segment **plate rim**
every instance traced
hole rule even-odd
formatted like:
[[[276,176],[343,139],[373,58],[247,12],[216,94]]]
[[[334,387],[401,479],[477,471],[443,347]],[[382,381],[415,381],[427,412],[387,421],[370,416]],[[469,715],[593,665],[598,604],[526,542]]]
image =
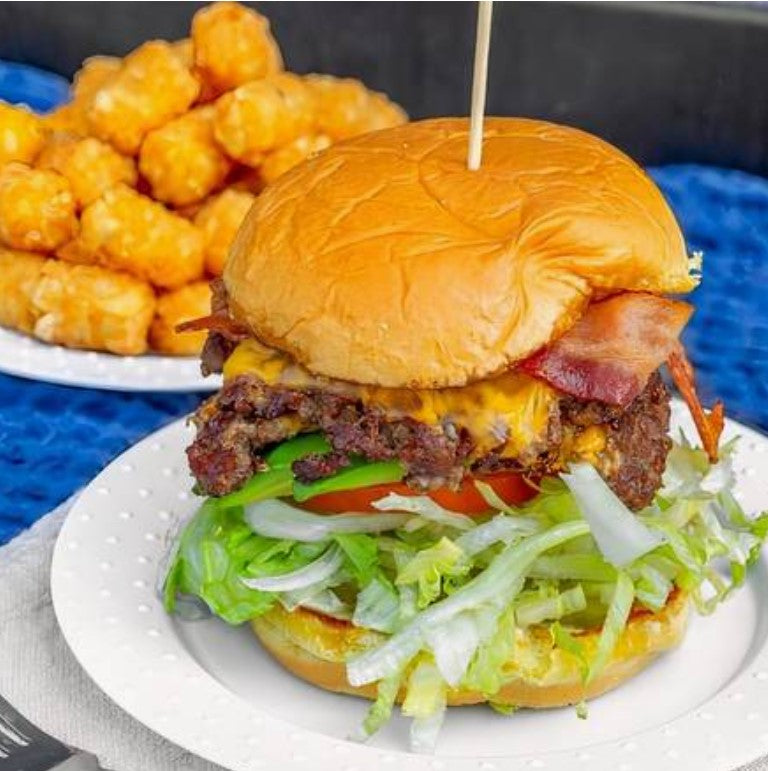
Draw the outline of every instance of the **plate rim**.
[[[104,351],[71,348],[42,341],[16,330],[0,326],[0,349],[17,345],[22,350],[30,350],[45,356],[51,362],[47,368],[29,364],[29,358],[22,355],[17,359],[9,357],[0,357],[0,373],[32,381],[64,386],[115,392],[142,393],[179,393],[212,392],[221,388],[221,378],[216,376],[203,377],[198,371],[194,376],[172,377],[183,365],[195,363],[199,357],[165,355],[152,352],[135,356],[124,356]],[[84,375],[66,374],[66,363],[63,371],[56,366],[56,358],[61,363],[70,362],[106,362],[105,374],[116,379],[112,382],[94,373]],[[148,378],[164,376],[161,382],[134,378],[126,382],[119,382],[119,375],[134,363],[156,371],[149,373]]]
[[[209,716],[194,723],[159,720],[156,710],[131,704],[115,686],[94,675],[94,666],[87,646],[79,640],[65,606],[65,581],[62,575],[66,539],[73,523],[99,487],[99,482],[132,454],[176,434],[187,435],[190,430],[185,418],[181,418],[145,437],[112,460],[81,492],[68,513],[54,547],[50,578],[52,602],[59,627],[72,653],[94,684],[125,712],[160,736],[206,760],[236,771],[245,771],[268,766],[271,760],[295,771],[317,771],[325,766],[318,762],[318,753],[326,754],[345,768],[363,764],[366,769],[392,769],[461,771],[495,769],[502,760],[506,767],[545,768],[551,771],[567,771],[575,766],[574,756],[583,756],[592,771],[618,767],[620,756],[632,761],[631,768],[645,768],[652,762],[660,768],[680,768],[680,756],[642,757],[642,765],[636,765],[640,754],[633,756],[621,751],[641,738],[672,730],[678,735],[682,726],[703,732],[707,725],[696,721],[713,719],[705,707],[715,701],[725,702],[724,694],[737,683],[756,677],[756,668],[763,674],[768,666],[768,641],[764,642],[749,662],[720,690],[698,706],[662,724],[580,749],[566,749],[543,753],[539,759],[531,753],[477,757],[416,755],[403,750],[389,750],[334,738],[315,730],[302,728],[262,711],[244,697],[229,690],[212,675],[175,639],[211,700],[206,710],[213,709],[216,720],[232,721],[231,707],[241,710],[239,724],[242,731],[268,731],[271,739],[283,735],[300,742],[303,751],[286,758],[283,745],[276,741],[271,753],[262,752],[261,757],[238,760],[204,738]],[[697,766],[698,771],[730,771],[765,756],[768,751],[768,732],[762,732],[754,742],[729,742],[724,755],[705,754]],[[768,444],[768,436],[741,422],[728,420],[745,441],[757,439]]]

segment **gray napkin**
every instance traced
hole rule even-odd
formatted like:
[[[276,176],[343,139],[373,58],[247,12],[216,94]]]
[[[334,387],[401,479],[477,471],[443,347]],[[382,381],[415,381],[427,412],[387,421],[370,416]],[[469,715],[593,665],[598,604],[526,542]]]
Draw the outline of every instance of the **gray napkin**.
[[[115,771],[220,771],[220,767],[202,760],[158,736],[125,713],[105,696],[89,678],[74,658],[60,632],[52,608],[49,584],[50,564],[54,543],[69,506],[64,504],[0,550],[0,693],[33,723],[62,741],[96,754],[102,765]]]
[[[69,506],[68,501],[13,541],[0,549],[0,692],[22,713],[41,728],[64,742],[96,754],[103,765],[116,771],[222,771],[220,767],[202,760],[165,740],[140,724],[111,702],[93,683],[75,660],[60,632],[52,608],[49,585],[50,564],[54,543]],[[768,756],[745,766],[739,771],[768,771]]]

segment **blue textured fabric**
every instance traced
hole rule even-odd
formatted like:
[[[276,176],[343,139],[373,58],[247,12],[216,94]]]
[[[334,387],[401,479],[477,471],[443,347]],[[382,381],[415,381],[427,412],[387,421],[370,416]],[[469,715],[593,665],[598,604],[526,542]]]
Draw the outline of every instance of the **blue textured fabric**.
[[[696,369],[703,399],[708,403],[716,397],[725,401],[727,415],[768,430],[768,223],[768,180],[737,171],[690,165],[679,165],[653,169],[652,175],[667,197],[680,221],[690,249],[704,252],[703,278],[701,286],[689,297],[697,308],[683,338]]]
[[[68,99],[69,91],[69,82],[61,76],[26,65],[16,63],[0,61],[0,99],[10,103],[24,103],[37,112],[47,112]]]
[[[116,455],[151,431],[194,409],[202,397],[196,394],[131,394],[65,387],[0,375],[0,543],[8,540],[85,484]]]

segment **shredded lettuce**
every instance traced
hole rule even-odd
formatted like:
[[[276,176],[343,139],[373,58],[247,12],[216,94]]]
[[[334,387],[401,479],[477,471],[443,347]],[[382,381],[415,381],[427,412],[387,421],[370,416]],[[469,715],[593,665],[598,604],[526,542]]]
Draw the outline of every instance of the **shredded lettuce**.
[[[504,667],[510,660],[515,644],[515,611],[514,606],[510,606],[499,614],[493,634],[478,647],[463,679],[463,684],[469,689],[479,691],[487,697],[491,697],[498,692],[504,683]]]
[[[616,580],[617,570],[598,554],[570,554],[545,555],[537,559],[532,565],[527,576],[534,579],[593,581],[603,582]]]
[[[360,587],[366,587],[379,572],[378,559],[378,548],[376,539],[368,535],[360,533],[337,533],[333,538],[341,549],[344,555],[347,567],[356,580]]]
[[[391,676],[380,681],[377,687],[377,698],[370,707],[361,727],[361,736],[355,737],[365,740],[375,733],[389,721],[396,698],[401,686],[402,678],[402,673],[396,672]]]
[[[359,685],[377,681],[393,673],[424,647],[425,632],[451,620],[463,611],[477,609],[487,605],[496,606],[505,604],[513,599],[521,588],[526,570],[540,554],[589,531],[585,522],[569,522],[557,526],[508,547],[482,572],[449,596],[435,603],[416,616],[409,624],[378,647],[350,660],[347,665],[347,673],[350,684]]]
[[[592,682],[603,670],[615,648],[620,636],[626,625],[634,598],[634,584],[627,574],[623,572],[619,572],[614,590],[614,594],[609,607],[598,642],[596,654],[590,664],[586,680],[587,683]]]
[[[465,674],[467,668],[481,641],[481,630],[478,623],[478,615],[466,610],[441,625],[437,625],[424,631],[425,645],[432,651],[436,665],[444,681],[451,687],[457,687]]]
[[[591,533],[605,559],[616,567],[623,567],[656,548],[662,539],[644,526],[608,486],[593,466],[587,463],[580,463],[571,465],[570,473],[561,475],[576,501],[582,515],[589,523]]]
[[[238,624],[269,611],[277,601],[289,611],[302,606],[386,635],[382,642],[347,659],[347,676],[352,685],[378,683],[378,695],[362,725],[361,736],[366,739],[389,720],[398,691],[405,694],[403,713],[412,717],[412,746],[427,752],[433,745],[444,716],[447,692],[452,688],[477,690],[503,712],[515,708],[495,698],[510,676],[536,679],[546,674],[548,655],[531,649],[528,628],[549,629],[549,647],[574,661],[585,685],[595,679],[610,661],[635,605],[658,612],[677,588],[689,593],[700,613],[710,612],[744,582],[749,566],[757,560],[768,535],[768,512],[748,517],[731,492],[733,443],[726,444],[716,465],[683,438],[671,450],[661,488],[650,507],[631,513],[589,464],[576,464],[561,478],[544,479],[538,496],[520,506],[508,506],[488,485],[476,483],[489,512],[473,518],[444,509],[427,496],[390,494],[376,502],[377,513],[316,515],[278,499],[239,504],[272,486],[284,492],[277,475],[250,487],[240,496],[207,501],[185,526],[171,555],[163,589],[165,605],[172,612],[179,599],[200,601],[228,623]],[[291,458],[321,445],[318,437],[306,437],[271,454],[273,472],[288,469]],[[581,630],[600,630],[596,645],[581,643]],[[576,708],[580,717],[587,713],[583,703]]]
[[[540,624],[545,621],[559,619],[586,609],[587,601],[581,584],[559,593],[551,587],[542,587],[545,591],[532,592],[530,596],[520,598],[516,604],[516,621],[519,626],[524,627]]]
[[[401,599],[394,587],[384,576],[375,576],[358,595],[354,613],[352,620],[356,626],[392,634],[397,628],[401,617]]]
[[[434,748],[444,717],[446,708],[446,684],[434,662],[428,657],[424,657],[414,667],[408,680],[406,694],[402,707],[403,715],[413,718],[411,729],[411,749],[416,752],[431,752]]]
[[[466,566],[462,566],[463,550],[452,541],[444,536],[435,544],[416,553],[404,566],[398,573],[396,581],[397,585],[416,584],[418,588],[417,601],[418,608],[422,609],[434,602],[441,594],[443,587],[443,578],[447,575],[459,575],[466,570]]]
[[[551,625],[550,630],[554,644],[558,648],[566,652],[575,658],[578,663],[582,681],[585,685],[589,674],[589,665],[583,643],[574,637],[558,620]]]

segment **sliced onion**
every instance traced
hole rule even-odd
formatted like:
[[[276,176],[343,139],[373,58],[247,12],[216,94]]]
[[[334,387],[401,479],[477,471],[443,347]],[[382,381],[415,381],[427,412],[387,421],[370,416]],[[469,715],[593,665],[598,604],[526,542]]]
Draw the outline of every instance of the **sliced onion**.
[[[371,505],[378,510],[383,511],[409,512],[441,525],[467,531],[475,525],[474,520],[466,515],[443,508],[428,496],[404,496],[394,493],[390,493],[385,497],[371,503]]]
[[[316,515],[277,499],[271,499],[254,503],[246,507],[245,517],[253,531],[261,535],[281,539],[288,539],[303,542],[317,542],[326,540],[338,533],[376,533],[396,529],[404,525],[410,518],[409,514],[399,513],[369,514]]]
[[[518,517],[501,514],[486,522],[464,533],[455,540],[455,544],[461,548],[467,557],[472,557],[498,542],[510,543],[519,537],[531,534],[540,530],[542,526],[535,520],[528,517]]]
[[[280,596],[279,601],[287,611],[292,611],[299,606],[340,620],[350,620],[352,613],[348,605],[344,602],[330,589],[322,589],[315,593],[308,592],[306,597],[300,592],[290,592]]]
[[[343,564],[343,551],[335,543],[321,555],[318,559],[298,570],[280,575],[241,579],[244,584],[250,588],[270,592],[283,592],[299,590],[316,584],[320,584],[335,574]]]
[[[662,538],[644,525],[612,491],[594,467],[586,462],[571,465],[570,474],[562,474],[561,477],[571,492],[584,519],[588,522],[592,534],[600,551],[607,561],[618,567],[626,566],[661,544]]]

